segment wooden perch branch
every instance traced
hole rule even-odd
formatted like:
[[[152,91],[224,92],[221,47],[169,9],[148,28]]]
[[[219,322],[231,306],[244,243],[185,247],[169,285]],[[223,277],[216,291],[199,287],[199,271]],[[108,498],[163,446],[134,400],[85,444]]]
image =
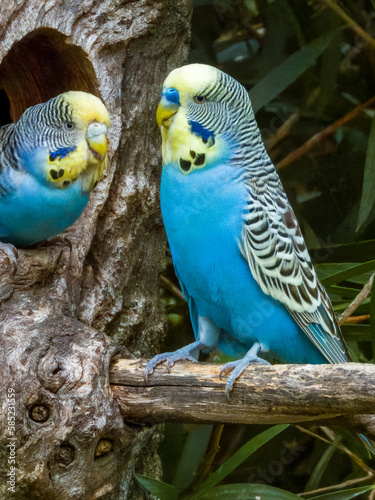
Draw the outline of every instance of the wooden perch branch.
[[[143,376],[146,360],[119,359],[112,364],[110,374],[111,388],[121,407],[121,411],[127,420],[139,422],[163,422],[167,421],[191,423],[225,423],[270,424],[303,422],[334,418],[340,416],[351,419],[358,414],[373,415],[375,408],[375,365],[351,363],[336,365],[281,365],[248,367],[235,385],[229,402],[224,396],[225,380],[220,380],[219,372],[222,365],[203,363],[177,363],[168,374],[165,365],[158,366],[146,386]]]

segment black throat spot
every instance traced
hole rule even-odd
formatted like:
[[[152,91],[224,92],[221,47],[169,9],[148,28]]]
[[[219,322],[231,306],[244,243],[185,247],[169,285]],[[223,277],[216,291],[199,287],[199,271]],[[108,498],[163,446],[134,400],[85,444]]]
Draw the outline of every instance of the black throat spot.
[[[182,170],[186,172],[190,170],[191,166],[191,161],[185,160],[182,158],[180,158],[179,163]]]
[[[202,154],[198,154],[194,162],[195,165],[198,166],[202,166],[205,162],[205,155],[203,152]]]

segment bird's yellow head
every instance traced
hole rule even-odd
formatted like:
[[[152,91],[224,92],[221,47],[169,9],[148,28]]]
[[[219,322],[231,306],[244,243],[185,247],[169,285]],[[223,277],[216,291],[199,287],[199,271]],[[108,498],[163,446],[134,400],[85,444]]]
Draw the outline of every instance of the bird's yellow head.
[[[157,112],[157,122],[160,128],[162,126],[169,128],[172,122],[170,118],[176,114],[181,107],[184,108],[189,105],[189,101],[202,102],[205,100],[204,94],[205,90],[215,87],[216,82],[219,81],[220,71],[213,67],[202,64],[191,64],[176,69],[171,72],[166,79],[163,85],[162,97]]]
[[[105,157],[107,150],[107,132],[110,125],[110,117],[108,112],[102,101],[97,96],[83,92],[73,91],[62,94],[66,100],[71,110],[72,120],[78,130],[85,134],[91,155],[89,162],[95,164]]]
[[[107,144],[107,134],[110,123],[109,113],[101,100],[94,95],[78,91],[69,91],[41,104],[28,108],[14,126],[14,130],[25,139],[22,143],[16,145],[19,155],[23,160],[24,167],[42,182],[52,188],[67,189],[74,183],[79,182],[83,192],[89,192],[103,176],[104,169],[106,164]]]
[[[82,185],[82,191],[91,191],[102,177],[106,163],[107,143],[107,134],[110,123],[110,116],[102,101],[94,95],[78,91],[69,91],[54,99],[61,112],[60,119],[64,124],[65,132],[65,147],[59,148],[52,148],[48,158],[48,181],[58,188],[67,188],[79,178]]]
[[[232,154],[231,136],[233,128],[238,124],[237,115],[245,110],[251,112],[251,105],[246,90],[230,76],[211,66],[200,64],[191,64],[175,69],[169,74],[164,83],[160,102],[157,112],[157,122],[161,130],[163,142],[163,164],[177,163],[184,174],[188,174],[220,160],[224,160]]]

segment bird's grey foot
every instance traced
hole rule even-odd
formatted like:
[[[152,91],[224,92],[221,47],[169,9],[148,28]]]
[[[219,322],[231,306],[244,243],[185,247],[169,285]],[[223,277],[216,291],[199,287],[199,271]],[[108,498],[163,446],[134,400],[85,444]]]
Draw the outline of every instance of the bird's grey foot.
[[[198,361],[193,357],[193,353],[198,354],[201,348],[206,347],[200,341],[196,341],[196,342],[189,344],[186,346],[173,352],[168,352],[159,354],[153,357],[147,364],[145,368],[144,375],[144,379],[147,384],[148,378],[153,372],[155,367],[162,362],[166,361],[167,370],[170,372],[171,368],[175,363],[177,361],[182,360],[186,360],[194,362]]]
[[[45,239],[40,241],[35,244],[30,246],[30,248],[36,249],[43,248],[54,245],[58,245],[67,246],[71,249],[72,249],[72,244],[69,238],[69,234],[62,233],[51,237],[49,239]]]
[[[0,241],[0,250],[4,252],[8,258],[12,268],[12,272],[13,276],[16,273],[17,269],[17,265],[18,251],[16,247],[9,243],[1,243]]]
[[[225,397],[229,400],[230,393],[233,388],[234,383],[240,376],[247,367],[251,364],[258,364],[269,365],[269,362],[261,358],[257,355],[261,348],[260,343],[255,343],[252,347],[243,358],[235,361],[226,363],[220,370],[219,376],[222,380],[222,376],[230,373],[227,380],[225,391]]]

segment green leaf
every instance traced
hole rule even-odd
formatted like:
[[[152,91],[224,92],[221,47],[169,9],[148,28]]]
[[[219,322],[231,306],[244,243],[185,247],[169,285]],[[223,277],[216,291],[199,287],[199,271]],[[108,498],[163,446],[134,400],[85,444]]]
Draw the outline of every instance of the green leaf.
[[[349,500],[354,498],[366,492],[373,490],[375,488],[375,484],[367,486],[335,492],[321,495],[312,497],[309,499],[320,500]]]
[[[344,263],[353,262],[357,263],[364,262],[371,260],[375,254],[375,240],[368,240],[352,243],[338,244],[321,246],[321,248],[313,248],[308,250],[312,258],[315,263],[327,263],[331,262],[336,263]]]
[[[166,311],[168,315],[171,314],[178,315],[182,316],[188,312],[188,306],[187,302],[180,301],[175,304],[169,305],[166,307]]]
[[[372,339],[370,331],[370,326],[361,324],[353,325],[345,325],[345,324],[340,327],[344,337],[346,341],[357,341],[355,342],[364,341],[371,341]]]
[[[178,500],[178,490],[172,486],[168,484],[153,478],[143,475],[135,474],[137,481],[146,489],[160,500]]]
[[[238,484],[232,484],[220,486],[212,489],[212,490],[204,492],[200,495],[194,498],[197,500],[244,500],[254,500],[258,498],[262,500],[300,500],[300,497],[287,491],[267,485],[255,484],[244,484],[240,483]]]
[[[306,42],[304,34],[303,29],[293,9],[289,0],[280,0],[277,2],[275,4],[279,10],[281,16],[287,26],[290,30],[295,36],[300,46],[304,46]]]
[[[206,481],[201,484],[199,491],[209,489],[221,482],[225,478],[251,455],[274,437],[283,431],[290,425],[285,424],[283,425],[276,425],[257,435],[240,448],[237,452],[218,468],[215,472],[211,474]]]
[[[173,486],[179,490],[183,490],[189,486],[192,481],[200,463],[206,451],[212,432],[213,425],[198,425],[189,433],[185,442],[175,475],[172,482]]]
[[[340,272],[345,271],[356,266],[360,263],[339,263],[331,264],[321,264],[314,267],[316,271],[321,282],[322,281],[331,277],[333,275]],[[369,280],[374,271],[375,270],[371,269],[363,273],[356,270],[354,271],[359,273],[350,277],[349,281],[357,285],[361,285],[361,288],[358,288],[358,292]],[[336,286],[328,284],[327,287]]]
[[[370,315],[370,330],[372,345],[372,354],[375,359],[375,279],[374,281],[371,288]]]
[[[337,449],[335,446],[331,445],[326,448],[326,449],[315,466],[307,483],[305,491],[314,490],[318,488],[321,482],[322,477],[334,454]]]
[[[319,94],[316,104],[314,101],[314,106],[319,116],[331,103],[334,98],[335,91],[337,90],[337,81],[340,75],[340,63],[342,59],[342,40],[330,45],[322,56],[321,64],[320,65]]]
[[[338,32],[337,28],[322,35],[303,47],[298,51],[293,54],[272,70],[259,82],[252,88],[249,94],[252,101],[254,113],[258,111],[281,93],[309,68],[315,63],[318,58],[327,48],[332,43]]]
[[[369,308],[370,300],[368,297],[356,310],[356,315],[362,315],[369,314]],[[334,311],[336,312],[345,310],[351,303],[351,302],[341,302],[332,301]]]
[[[368,143],[363,181],[362,194],[358,216],[357,231],[363,230],[374,218],[375,198],[374,194],[375,192],[375,116],[373,117]]]
[[[315,267],[316,273],[317,271],[318,276],[321,281],[339,272],[344,271],[354,266],[359,264],[358,262],[354,263],[348,262],[344,263],[335,263],[321,264],[317,264]]]
[[[352,265],[345,270],[335,273],[328,277],[321,280],[322,286],[327,286],[335,284],[366,272],[375,270],[375,260],[371,260],[371,261],[361,264]]]
[[[325,287],[326,291],[330,294],[342,297],[350,298],[354,299],[358,294],[360,291],[360,289],[353,288],[349,287],[333,285],[330,285]]]
[[[215,3],[215,0],[193,0],[193,7],[198,7],[210,5]]]

